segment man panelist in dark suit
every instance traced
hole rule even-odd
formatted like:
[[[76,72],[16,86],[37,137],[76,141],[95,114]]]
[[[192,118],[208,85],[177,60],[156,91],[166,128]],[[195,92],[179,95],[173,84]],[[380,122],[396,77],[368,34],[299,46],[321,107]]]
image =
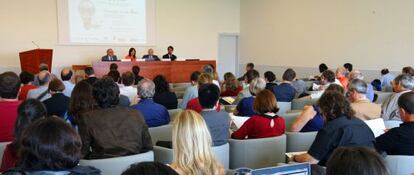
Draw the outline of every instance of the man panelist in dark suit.
[[[167,50],[168,52],[167,54],[163,55],[163,57],[161,58],[166,59],[170,59],[171,61],[175,61],[177,59],[176,55],[173,54],[174,48],[172,46],[168,46]]]
[[[101,59],[101,61],[118,61],[116,54],[115,56],[114,53],[113,49],[109,48],[111,49],[109,49],[105,52],[107,52],[107,55],[103,56]]]
[[[143,56],[142,59],[145,59],[145,61],[160,61],[160,60],[157,55],[154,55],[154,51],[153,49],[149,49],[148,52],[148,54]]]

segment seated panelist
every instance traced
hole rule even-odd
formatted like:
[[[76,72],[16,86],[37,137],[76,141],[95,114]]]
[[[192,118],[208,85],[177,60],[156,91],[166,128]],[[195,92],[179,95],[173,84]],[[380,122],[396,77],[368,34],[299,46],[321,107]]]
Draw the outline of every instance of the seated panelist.
[[[166,59],[170,59],[171,61],[175,61],[177,59],[176,55],[173,54],[174,48],[172,46],[168,46],[167,50],[167,54],[163,55],[163,57],[161,58]]]
[[[130,48],[128,52],[128,55],[127,55],[123,58],[131,61],[136,61],[136,52],[135,48]]]
[[[145,61],[160,61],[160,60],[157,55],[154,55],[154,51],[153,49],[149,49],[148,52],[148,54],[143,56],[142,59],[145,59]]]
[[[106,50],[107,54],[108,55],[103,56],[101,59],[101,61],[118,61],[116,54],[115,56],[114,53],[113,49],[110,48]]]

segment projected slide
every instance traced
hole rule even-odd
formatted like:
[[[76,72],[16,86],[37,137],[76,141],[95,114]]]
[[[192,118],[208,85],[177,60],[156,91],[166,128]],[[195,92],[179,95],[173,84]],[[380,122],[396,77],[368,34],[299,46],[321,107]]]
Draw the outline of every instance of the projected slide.
[[[102,44],[121,44],[130,43],[143,44],[147,43],[146,0],[67,0],[67,17],[68,27],[66,39],[67,39],[69,43]]]

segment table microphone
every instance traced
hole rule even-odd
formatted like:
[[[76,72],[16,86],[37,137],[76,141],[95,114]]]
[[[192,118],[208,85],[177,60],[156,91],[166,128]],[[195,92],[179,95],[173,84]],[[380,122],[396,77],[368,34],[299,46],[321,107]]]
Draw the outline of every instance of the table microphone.
[[[32,43],[36,46],[37,46],[38,49],[40,49],[39,45],[37,44],[35,43],[37,42],[32,41]]]

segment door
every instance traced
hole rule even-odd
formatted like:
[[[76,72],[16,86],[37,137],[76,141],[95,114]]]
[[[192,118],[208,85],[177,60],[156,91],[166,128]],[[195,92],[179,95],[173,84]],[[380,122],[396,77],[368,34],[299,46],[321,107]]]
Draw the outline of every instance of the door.
[[[238,73],[239,48],[239,38],[238,34],[219,34],[218,53],[217,66],[217,70],[219,77],[220,80],[223,80],[223,75],[227,72],[231,72],[237,77],[239,76]]]

